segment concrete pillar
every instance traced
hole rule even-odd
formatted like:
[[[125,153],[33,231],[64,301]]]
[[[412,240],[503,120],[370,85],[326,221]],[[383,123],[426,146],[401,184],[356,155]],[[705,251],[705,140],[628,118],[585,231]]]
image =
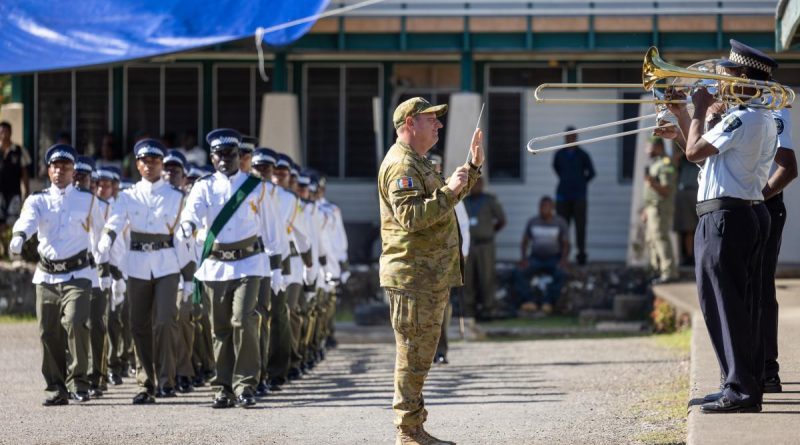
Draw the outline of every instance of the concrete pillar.
[[[279,152],[287,154],[300,165],[305,165],[301,144],[298,97],[294,94],[288,93],[268,93],[263,96],[261,119],[259,126],[259,142],[261,146],[269,147]]]
[[[447,136],[444,157],[445,161],[443,174],[447,177],[459,166],[463,165],[467,160],[470,144],[481,108],[481,97],[478,93],[466,92],[451,94],[448,111],[448,124],[445,130]],[[485,165],[482,171],[485,178],[487,176],[488,170]],[[486,113],[485,109],[482,121],[486,122]],[[487,163],[491,158],[490,154],[486,153]],[[485,138],[486,127],[482,126]]]

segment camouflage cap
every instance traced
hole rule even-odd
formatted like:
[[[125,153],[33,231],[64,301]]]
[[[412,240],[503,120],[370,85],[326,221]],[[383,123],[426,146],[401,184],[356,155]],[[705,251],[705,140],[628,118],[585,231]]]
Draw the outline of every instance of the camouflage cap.
[[[395,129],[396,129],[403,125],[407,117],[413,117],[420,114],[427,113],[435,113],[437,117],[440,117],[447,112],[447,104],[437,105],[433,105],[425,99],[421,97],[415,97],[405,101],[398,105],[393,114],[393,121]]]

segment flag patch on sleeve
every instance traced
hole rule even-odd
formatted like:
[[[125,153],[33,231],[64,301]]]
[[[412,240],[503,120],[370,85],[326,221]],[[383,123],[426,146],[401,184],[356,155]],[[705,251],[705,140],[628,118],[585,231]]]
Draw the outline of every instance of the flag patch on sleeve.
[[[412,178],[410,177],[401,177],[396,180],[396,184],[398,189],[409,189],[414,187],[414,182]]]

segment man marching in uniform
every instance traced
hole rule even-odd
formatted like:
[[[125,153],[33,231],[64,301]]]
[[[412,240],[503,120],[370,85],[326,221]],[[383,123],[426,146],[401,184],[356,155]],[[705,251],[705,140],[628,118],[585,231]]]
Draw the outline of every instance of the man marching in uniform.
[[[89,254],[93,248],[92,241],[99,239],[105,217],[93,194],[76,189],[72,184],[74,168],[77,154],[71,146],[60,144],[50,147],[45,156],[51,187],[32,195],[25,200],[20,217],[13,226],[13,233],[8,252],[19,255],[25,241],[38,232],[39,245],[37,250],[41,258],[33,278],[36,289],[36,310],[43,353],[42,372],[47,385],[44,406],[65,405],[70,398],[80,402],[89,401],[88,359],[90,352],[90,335],[88,327],[92,281],[96,276],[96,270],[90,267]],[[67,349],[70,359],[67,363]]]
[[[212,161],[218,172],[196,182],[191,191],[181,218],[178,236],[180,240],[190,240],[195,230],[203,227],[207,231],[202,253],[195,276],[201,282],[202,290],[210,299],[217,374],[212,384],[217,388],[212,408],[224,408],[233,406],[248,407],[255,405],[254,391],[259,377],[259,349],[258,338],[259,316],[256,310],[261,282],[270,269],[277,269],[279,264],[271,264],[270,258],[274,258],[280,251],[273,207],[261,179],[239,170],[239,145],[242,137],[233,129],[218,129],[209,133],[206,138],[211,148]]]
[[[93,248],[90,252],[90,263],[99,273],[93,277],[90,304],[89,326],[90,330],[90,351],[89,376],[90,384],[89,395],[93,398],[103,397],[102,387],[104,379],[107,324],[106,308],[109,296],[108,292],[111,286],[109,263],[97,264],[95,260],[99,255]],[[91,192],[92,178],[94,167],[94,160],[87,156],[78,156],[75,164],[74,185],[78,190]],[[107,201],[97,196],[95,204],[101,207],[104,224],[108,216],[110,206]],[[91,245],[97,246],[95,237]]]
[[[269,364],[270,390],[277,391],[288,381],[291,364],[295,351],[295,336],[293,316],[297,316],[297,307],[302,289],[304,259],[310,259],[311,246],[309,232],[301,215],[302,209],[300,200],[291,188],[291,174],[293,163],[290,157],[284,154],[278,154],[271,181],[277,186],[273,192],[276,196],[281,219],[284,223],[290,246],[290,256],[282,262],[282,291],[273,296],[271,307],[272,314]],[[296,368],[292,374],[295,378],[301,373]]]
[[[260,369],[258,384],[256,388],[256,395],[261,397],[268,394],[269,386],[269,362],[271,335],[270,326],[272,322],[272,312],[271,303],[274,295],[278,295],[282,287],[282,269],[277,266],[271,276],[262,279],[257,310],[260,316],[259,331]],[[265,185],[270,199],[277,215],[280,213],[277,191],[278,186],[272,183],[272,172],[276,161],[277,155],[274,151],[268,148],[261,147],[255,150],[251,159],[252,174],[259,177]],[[286,227],[282,218],[276,217],[275,222],[278,226],[278,235],[282,238],[281,243],[283,250],[280,258],[274,258],[281,263],[289,256],[290,252],[289,242],[286,231]]]
[[[186,250],[176,248],[174,232],[184,201],[184,193],[162,180],[163,160],[167,149],[158,141],[151,138],[138,141],[134,148],[137,166],[142,178],[135,186],[122,192],[114,205],[98,248],[101,253],[108,253],[119,236],[128,225],[130,229],[130,244],[127,265],[131,328],[138,365],[137,376],[140,391],[133,399],[133,404],[147,404],[155,402],[154,396],[175,397],[175,336],[177,332],[177,308],[175,302],[180,273],[184,272],[185,286],[191,287],[190,260],[185,254]]]
[[[684,105],[670,106],[686,136],[686,155],[689,162],[702,163],[699,182],[697,212],[700,218],[695,238],[697,284],[701,307],[724,379],[722,392],[706,396],[700,411],[705,413],[760,412],[762,399],[761,375],[764,361],[763,354],[759,357],[761,340],[759,327],[760,303],[761,261],[770,223],[768,213],[763,203],[763,190],[767,183],[770,167],[776,151],[777,135],[776,125],[770,111],[742,105],[732,110],[704,135],[703,130],[709,108],[715,99],[702,87],[692,94],[694,116],[690,117]],[[759,51],[732,40],[730,59],[719,63],[731,76],[765,81],[777,64],[773,59]],[[737,93],[753,95],[753,88],[737,87]]]

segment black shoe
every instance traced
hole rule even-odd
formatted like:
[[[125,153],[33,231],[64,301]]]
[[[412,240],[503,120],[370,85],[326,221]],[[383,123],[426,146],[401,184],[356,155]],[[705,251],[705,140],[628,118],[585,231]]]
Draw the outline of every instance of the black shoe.
[[[709,403],[714,402],[721,398],[723,396],[723,392],[721,390],[720,392],[712,393],[705,395],[702,400],[703,403]]]
[[[325,343],[325,347],[329,349],[335,349],[338,345],[338,341],[332,336],[328,336]]]
[[[103,396],[103,392],[102,391],[99,387],[95,386],[90,386],[88,393],[89,397],[94,399],[99,398]]]
[[[439,355],[438,353],[434,359],[434,364],[444,365],[449,364],[449,362],[446,357],[445,355],[440,353]]]
[[[242,408],[248,408],[256,405],[256,401],[254,397],[249,394],[240,394],[236,399],[235,406]]]
[[[145,391],[144,391],[137,394],[133,399],[133,404],[135,405],[154,404],[156,401],[152,395]]]
[[[274,392],[283,390],[282,389],[282,385],[286,384],[286,380],[280,377],[278,377],[269,380],[269,391]]]
[[[71,392],[69,393],[70,399],[76,401],[80,403],[88,402],[90,399],[90,395],[86,392],[81,391],[77,392]]]
[[[207,370],[203,371],[203,378],[205,382],[209,382],[215,378],[216,374],[214,370]]]
[[[69,396],[62,394],[59,394],[46,398],[43,403],[43,406],[53,406],[68,405],[69,401]]]
[[[192,382],[190,378],[185,376],[178,376],[176,380],[177,382],[177,391],[181,393],[189,393],[193,391],[194,387],[192,386]]]
[[[306,363],[301,363],[301,364],[299,369],[302,377],[302,375],[306,375],[308,374],[310,370],[307,366]]]
[[[763,393],[782,393],[782,387],[780,379],[778,376],[767,379],[764,381],[763,388]]]
[[[313,359],[306,362],[305,367],[306,371],[310,371],[313,370],[316,365],[316,360]]]
[[[752,404],[744,405],[740,403],[729,400],[726,396],[722,396],[717,400],[713,402],[702,404],[700,410],[703,413],[756,413],[761,412],[762,408],[760,404]]]
[[[263,380],[257,385],[255,395],[258,397],[266,397],[269,393],[269,386],[265,379]]]
[[[193,387],[198,388],[203,387],[205,386],[205,382],[204,378],[200,375],[196,375],[192,381],[192,383]]]
[[[214,399],[212,403],[212,409],[220,409],[229,408],[234,406],[234,401],[230,398],[226,396],[219,396]]]
[[[290,382],[297,379],[301,379],[302,377],[302,371],[298,368],[293,367],[289,370],[288,375],[288,379]]]
[[[115,386],[120,386],[123,382],[122,378],[119,374],[113,373],[110,372],[108,375],[108,379],[111,384]]]
[[[317,361],[320,362],[324,361],[326,357],[326,353],[324,349],[320,349],[317,354]]]
[[[177,395],[175,389],[170,387],[164,387],[159,389],[156,395],[156,397],[161,398],[170,398],[177,397]]]

